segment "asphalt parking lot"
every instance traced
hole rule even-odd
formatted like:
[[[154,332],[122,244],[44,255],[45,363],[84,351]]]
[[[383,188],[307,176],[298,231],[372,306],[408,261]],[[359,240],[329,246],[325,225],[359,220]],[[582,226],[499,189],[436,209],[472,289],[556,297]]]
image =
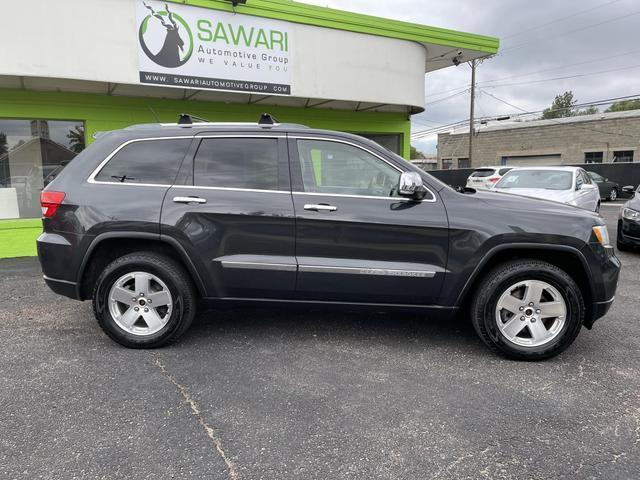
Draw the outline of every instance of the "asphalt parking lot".
[[[43,285],[36,259],[0,260],[0,478],[210,478],[217,479],[450,478],[594,478],[637,479],[640,466],[640,253],[619,253],[623,266],[616,302],[609,314],[590,331],[583,329],[575,344],[559,357],[542,363],[518,363],[494,356],[483,346],[465,319],[445,322],[399,313],[351,313],[248,309],[214,312],[201,316],[181,342],[171,347],[152,351],[127,350],[110,341],[94,321],[90,302],[80,303],[54,295]],[[602,209],[614,239],[617,207],[606,205]]]

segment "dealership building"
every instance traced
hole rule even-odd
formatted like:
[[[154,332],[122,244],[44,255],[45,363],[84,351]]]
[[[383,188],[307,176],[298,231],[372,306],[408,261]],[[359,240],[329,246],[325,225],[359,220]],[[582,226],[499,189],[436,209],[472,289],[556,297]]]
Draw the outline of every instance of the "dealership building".
[[[280,121],[362,134],[409,158],[410,115],[425,110],[425,73],[496,53],[499,44],[496,38],[375,17],[284,0],[247,0],[243,2],[220,0],[23,0],[4,4],[0,56],[0,219],[39,217],[38,194],[51,176],[90,142],[95,133],[141,123],[174,122],[181,111],[215,122],[256,122],[261,112],[269,112]]]
[[[481,166],[506,165],[511,166],[535,166],[573,164],[629,163],[640,161],[640,109],[618,112],[609,112],[554,119],[526,121],[495,122],[475,127],[472,161],[469,161],[469,138],[468,127],[463,131],[454,131],[438,135],[438,167],[442,169],[473,168]]]

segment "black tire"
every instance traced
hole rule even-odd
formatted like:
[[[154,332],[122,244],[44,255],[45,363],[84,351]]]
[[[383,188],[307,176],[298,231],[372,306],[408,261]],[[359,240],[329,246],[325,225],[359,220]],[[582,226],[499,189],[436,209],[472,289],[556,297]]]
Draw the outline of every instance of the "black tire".
[[[608,197],[608,200],[613,201],[615,201],[618,197],[618,192],[617,188],[613,187]]]
[[[584,321],[585,307],[581,290],[572,278],[563,270],[547,262],[531,259],[520,259],[501,264],[485,275],[477,289],[471,305],[472,322],[476,331],[485,344],[494,352],[514,360],[536,361],[553,357],[567,348],[577,337]],[[555,287],[562,295],[566,308],[566,317],[564,325],[556,337],[548,343],[535,347],[518,345],[508,340],[498,328],[496,316],[496,306],[501,295],[511,286],[526,280],[541,280]]]
[[[111,339],[128,348],[154,348],[163,346],[175,341],[187,331],[195,316],[197,308],[197,297],[191,279],[182,266],[167,256],[151,252],[135,252],[121,257],[115,260],[106,267],[96,282],[93,293],[93,305],[94,313],[101,328]],[[111,288],[118,278],[128,273],[138,271],[146,272],[154,275],[164,282],[171,294],[173,303],[172,310],[168,321],[161,330],[149,335],[136,335],[128,332],[118,326],[110,312],[108,305],[108,299]]]

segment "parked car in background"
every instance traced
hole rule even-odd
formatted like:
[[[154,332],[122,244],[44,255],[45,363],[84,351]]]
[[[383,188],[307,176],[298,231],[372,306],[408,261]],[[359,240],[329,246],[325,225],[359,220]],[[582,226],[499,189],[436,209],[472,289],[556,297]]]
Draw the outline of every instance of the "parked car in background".
[[[597,186],[600,192],[600,197],[607,200],[614,201],[618,198],[620,191],[620,187],[618,183],[611,181],[607,178],[602,177],[601,175],[595,172],[587,171],[587,173],[591,178],[591,179]]]
[[[600,204],[600,194],[598,188],[586,171],[580,167],[517,167],[506,173],[493,189],[500,192],[550,200],[571,205],[595,212],[599,212]]]
[[[477,189],[490,189],[509,171],[514,167],[494,166],[490,166],[488,167],[484,167],[476,168],[467,179],[466,186]]]
[[[617,248],[622,251],[629,251],[636,247],[640,247],[640,185],[634,190],[633,186],[624,187],[623,191],[628,194],[633,195],[632,198],[623,205],[620,211],[618,222],[617,235]]]

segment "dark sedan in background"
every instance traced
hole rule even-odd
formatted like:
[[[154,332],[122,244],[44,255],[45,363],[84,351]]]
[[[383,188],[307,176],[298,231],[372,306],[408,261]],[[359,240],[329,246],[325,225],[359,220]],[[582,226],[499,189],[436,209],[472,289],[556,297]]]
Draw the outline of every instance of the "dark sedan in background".
[[[587,173],[591,178],[594,183],[598,186],[600,194],[601,199],[614,201],[618,198],[621,191],[618,183],[611,181],[607,178],[602,177],[601,175],[595,172],[588,171]]]
[[[633,195],[631,199],[625,203],[621,209],[618,222],[617,237],[617,246],[620,251],[631,251],[636,247],[640,247],[640,184],[634,192],[633,187],[624,187],[623,191],[628,194]]]

